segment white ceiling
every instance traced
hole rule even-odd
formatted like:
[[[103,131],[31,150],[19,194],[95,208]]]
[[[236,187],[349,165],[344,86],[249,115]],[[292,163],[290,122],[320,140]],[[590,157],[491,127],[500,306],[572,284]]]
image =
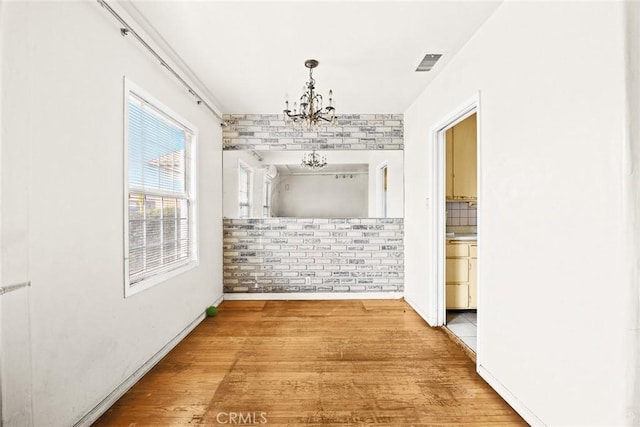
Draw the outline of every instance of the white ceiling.
[[[355,113],[402,113],[499,5],[501,1],[388,1],[323,2],[311,1],[284,2],[266,1],[135,1],[130,3],[146,20],[199,79],[224,113],[281,113],[287,92],[292,103],[300,95],[309,75],[303,61],[311,58],[319,60],[320,64],[313,73],[318,91],[325,96],[329,89],[333,89],[338,114]],[[419,73],[414,71],[426,53],[442,53],[443,57],[432,71]]]

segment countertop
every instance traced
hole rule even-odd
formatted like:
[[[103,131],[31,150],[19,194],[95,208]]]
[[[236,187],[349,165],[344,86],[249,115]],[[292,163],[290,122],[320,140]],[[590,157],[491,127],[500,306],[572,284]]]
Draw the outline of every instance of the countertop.
[[[477,234],[473,233],[446,233],[446,237],[445,235],[446,240],[463,241],[477,241]]]

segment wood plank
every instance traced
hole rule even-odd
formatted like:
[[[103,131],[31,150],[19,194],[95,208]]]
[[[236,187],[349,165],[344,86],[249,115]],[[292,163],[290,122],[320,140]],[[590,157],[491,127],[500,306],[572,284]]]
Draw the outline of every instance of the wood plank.
[[[98,426],[173,426],[229,424],[228,416],[232,413],[256,417],[258,424],[263,413],[268,425],[329,425],[333,424],[388,425],[527,425],[476,373],[474,363],[442,330],[431,328],[402,300],[369,301],[342,300],[338,301],[264,301],[259,304],[249,304],[245,301],[226,301],[220,307],[218,316],[206,319],[94,424]]]

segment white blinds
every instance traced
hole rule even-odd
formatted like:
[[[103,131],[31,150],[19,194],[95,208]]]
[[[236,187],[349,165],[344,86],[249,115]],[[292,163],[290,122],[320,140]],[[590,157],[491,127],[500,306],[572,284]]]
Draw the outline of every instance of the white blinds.
[[[129,281],[131,285],[160,272],[167,271],[188,263],[191,259],[191,208],[189,177],[191,132],[185,127],[131,92],[128,101],[128,173],[129,189],[128,208],[129,250]]]
[[[190,136],[187,129],[133,94],[130,93],[128,130],[129,144],[129,183],[132,188],[138,188],[145,192],[157,192],[168,194],[185,195],[187,190],[186,173],[185,169],[188,159],[186,149],[187,141]]]

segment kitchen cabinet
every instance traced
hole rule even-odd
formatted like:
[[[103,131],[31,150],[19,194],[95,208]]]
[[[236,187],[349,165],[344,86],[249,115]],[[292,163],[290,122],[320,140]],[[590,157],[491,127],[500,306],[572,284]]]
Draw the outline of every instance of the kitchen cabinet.
[[[445,133],[446,157],[446,200],[453,199],[453,128],[449,128]]]
[[[469,282],[469,258],[446,258],[446,277],[448,283],[454,283]]]
[[[477,258],[470,258],[469,263],[469,308],[477,308]]]
[[[447,130],[445,135],[446,141],[446,198],[449,200],[477,200],[477,131],[476,114],[474,114],[453,127]]]
[[[468,308],[469,294],[469,286],[460,284],[446,284],[446,301],[447,309],[459,309]]]
[[[477,242],[448,240],[446,246],[446,267],[445,271],[446,283],[446,303],[447,309],[470,309],[477,308]]]

